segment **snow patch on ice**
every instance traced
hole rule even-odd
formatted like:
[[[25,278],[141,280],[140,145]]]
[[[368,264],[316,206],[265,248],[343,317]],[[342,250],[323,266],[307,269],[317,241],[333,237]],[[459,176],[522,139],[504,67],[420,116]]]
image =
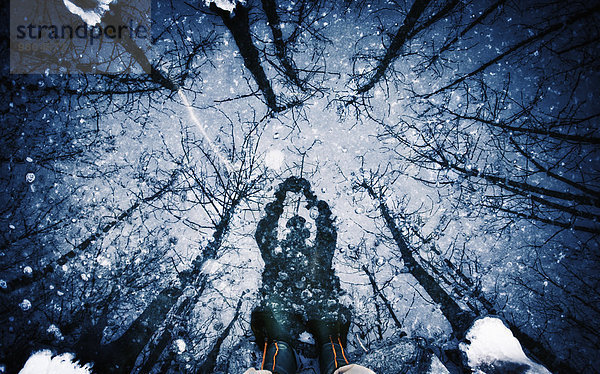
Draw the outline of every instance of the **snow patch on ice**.
[[[178,339],[174,341],[174,345],[177,350],[178,353],[180,354],[186,351],[186,344],[184,340],[182,339]]]
[[[466,354],[468,358],[468,363],[475,371],[475,373],[486,373],[482,370],[493,368],[499,369],[508,365],[514,365],[527,366],[528,370],[523,372],[530,374],[551,374],[544,366],[532,362],[525,354],[519,342],[513,335],[500,319],[492,317],[487,317],[476,320],[467,333],[466,337],[471,344],[461,343],[460,347]]]
[[[237,1],[235,0],[205,0],[205,4],[209,7],[211,3],[214,3],[218,8],[231,12],[235,9]],[[240,3],[244,3],[242,0]]]
[[[53,357],[53,353],[49,350],[43,350],[35,353],[28,359],[23,368],[18,374],[37,374],[41,373],[52,374],[91,374],[91,365],[87,364],[82,366],[76,361],[74,359],[74,355],[70,353],[64,353]]]
[[[315,342],[312,336],[312,335],[305,331],[299,335],[299,341],[309,344],[314,344]]]
[[[71,13],[76,15],[80,17],[83,21],[89,25],[93,26],[99,24],[103,16],[109,8],[110,3],[114,0],[98,0],[95,8],[90,10],[85,10],[72,3],[70,0],[63,0],[64,4]]]

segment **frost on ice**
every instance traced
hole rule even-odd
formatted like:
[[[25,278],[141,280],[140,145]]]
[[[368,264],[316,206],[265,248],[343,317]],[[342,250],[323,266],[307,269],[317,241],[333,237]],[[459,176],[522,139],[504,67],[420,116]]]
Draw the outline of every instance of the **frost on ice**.
[[[267,168],[274,170],[279,170],[283,165],[284,159],[285,157],[282,151],[277,149],[272,150],[268,151],[265,157],[265,164]]]
[[[461,349],[467,354],[469,366],[476,371],[473,372],[481,374],[489,372],[499,373],[516,371],[531,374],[551,374],[546,368],[530,360],[525,354],[519,342],[499,318],[486,317],[481,319],[476,320],[467,333],[466,337],[470,344],[461,343]]]
[[[71,353],[66,353],[54,356],[50,350],[43,350],[33,354],[27,361],[19,374],[37,374],[41,373],[50,374],[89,374],[92,372],[89,364],[82,366],[76,361],[74,361],[74,357]]]

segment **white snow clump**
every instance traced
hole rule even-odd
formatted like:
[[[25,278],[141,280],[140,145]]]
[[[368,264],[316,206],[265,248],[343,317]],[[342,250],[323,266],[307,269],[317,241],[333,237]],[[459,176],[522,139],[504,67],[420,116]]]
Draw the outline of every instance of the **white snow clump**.
[[[101,21],[101,19],[108,10],[110,4],[114,0],[97,0],[97,4],[95,8],[91,9],[85,9],[85,10],[71,2],[70,0],[63,0],[64,5],[66,6],[69,12],[78,16],[87,24],[91,26],[98,25]]]
[[[177,350],[177,351],[180,355],[181,353],[185,352],[186,348],[186,344],[184,340],[182,339],[177,339],[174,341],[174,345]]]
[[[76,361],[74,361],[74,355],[70,353],[66,353],[54,356],[50,350],[42,350],[31,355],[19,373],[20,374],[37,374],[41,373],[50,374],[91,374],[91,365],[87,364],[82,366]]]
[[[313,344],[315,343],[314,339],[311,334],[307,333],[309,332],[303,331],[299,336],[299,341],[309,344]]]
[[[545,367],[534,362],[526,356],[519,342],[513,335],[500,319],[492,317],[485,317],[475,321],[473,325],[466,334],[466,338],[470,341],[471,344],[461,343],[460,347],[466,354],[468,358],[468,364],[478,374],[484,374],[488,372],[499,373],[514,367],[522,368],[524,373],[531,374],[551,374]]]
[[[211,3],[215,3],[216,6],[221,9],[231,12],[235,9],[237,1],[235,0],[205,0],[205,4],[209,7]],[[240,1],[241,4],[245,3],[242,1]]]

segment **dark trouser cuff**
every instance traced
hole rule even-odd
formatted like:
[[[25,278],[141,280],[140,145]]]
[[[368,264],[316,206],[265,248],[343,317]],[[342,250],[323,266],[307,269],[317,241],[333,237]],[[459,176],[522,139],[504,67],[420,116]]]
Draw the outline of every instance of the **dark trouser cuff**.
[[[292,347],[287,342],[274,340],[262,344],[266,344],[263,353],[263,361],[261,365],[261,369],[271,371],[277,374],[295,374],[297,369],[296,355]]]
[[[339,337],[330,337],[328,343],[323,343],[319,349],[319,365],[321,374],[331,374],[337,369],[350,363],[347,359],[345,350]]]

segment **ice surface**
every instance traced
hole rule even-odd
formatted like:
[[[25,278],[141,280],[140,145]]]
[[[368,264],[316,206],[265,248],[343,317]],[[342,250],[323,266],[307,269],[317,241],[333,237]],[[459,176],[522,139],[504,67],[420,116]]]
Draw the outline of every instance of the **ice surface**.
[[[280,170],[284,163],[285,157],[284,153],[280,150],[278,149],[274,149],[268,151],[265,156],[265,164],[267,168],[274,170]]]
[[[435,355],[428,353],[426,349],[419,341],[406,337],[392,337],[386,341],[378,342],[366,353],[357,358],[355,362],[368,368],[378,373],[396,373],[419,374],[429,373],[434,374],[444,374],[449,373],[446,368]]]
[[[296,111],[285,112],[261,125],[262,137],[256,153],[263,156],[269,179],[263,193],[236,214],[219,260],[206,262],[203,272],[216,281],[211,286],[231,299],[218,298],[209,286],[199,301],[208,307],[197,308],[197,318],[189,319],[203,335],[205,322],[220,318],[226,324],[231,314],[214,315],[215,310],[230,312],[243,290],[257,291],[263,264],[253,238],[256,223],[264,211],[264,203],[273,196],[268,183],[276,184],[287,175],[300,172],[300,164],[320,197],[331,204],[339,230],[334,268],[356,308],[354,322],[375,336],[376,311],[372,288],[361,269],[362,264],[372,266],[378,283],[409,334],[430,339],[436,344],[451,332],[439,309],[431,307],[423,290],[403,268],[374,202],[360,190],[353,189],[353,182],[369,177],[369,171],[390,164],[394,173],[380,180],[387,190],[387,203],[394,212],[417,217],[398,220],[405,234],[412,236],[411,224],[442,253],[452,253],[457,248],[466,248],[462,265],[482,264],[481,268],[469,274],[490,297],[497,284],[507,299],[507,313],[528,317],[521,302],[536,305],[534,298],[520,298],[501,283],[518,270],[517,255],[523,255],[524,241],[531,238],[530,233],[506,230],[501,233],[486,220],[503,221],[494,216],[469,217],[473,213],[463,206],[454,206],[453,192],[462,195],[460,182],[448,187],[442,182],[455,178],[450,171],[421,170],[404,162],[402,157],[410,157],[410,147],[400,147],[394,137],[384,137],[382,126],[366,117],[383,118],[390,123],[411,117],[406,107],[411,95],[401,91],[389,94],[378,87],[372,92],[378,97],[372,108],[360,114],[360,121],[353,121],[352,116],[340,117],[330,103],[353,90],[348,86],[354,57],[359,50],[382,56],[383,46],[376,30],[382,27],[392,32],[398,26],[383,19],[381,27],[369,20],[369,15],[354,22],[349,8],[349,15],[335,11],[323,19],[324,34],[334,42],[324,45],[323,56],[328,56],[323,85],[329,93],[309,99],[296,117]],[[24,166],[17,175],[20,183],[24,183],[26,173],[32,170],[40,199],[45,185],[56,180],[57,185],[49,191],[57,203],[64,196],[72,196],[46,225],[63,218],[69,221],[68,230],[56,231],[56,252],[64,253],[89,235],[91,230],[130,206],[136,195],[147,196],[154,189],[138,182],[137,174],[146,174],[158,178],[172,168],[162,159],[170,151],[177,155],[182,133],[189,131],[201,139],[202,130],[215,140],[215,151],[225,146],[225,131],[219,128],[221,115],[205,106],[215,101],[247,94],[246,79],[252,82],[231,36],[224,26],[218,38],[223,40],[207,58],[217,62],[196,80],[204,95],[189,98],[196,114],[187,114],[191,107],[158,100],[147,114],[157,123],[125,120],[123,115],[102,116],[100,126],[115,135],[114,151],[93,150],[95,166],[115,172],[92,178],[75,177],[88,174],[78,163],[81,159],[58,161],[53,165],[64,177],[48,179],[48,173],[36,167],[46,155],[32,152],[26,161],[35,160],[36,164]],[[159,248],[137,240],[144,236],[160,238],[163,229],[178,241],[171,243],[174,265],[166,255],[167,270],[151,272],[167,279],[175,277],[207,243],[201,241],[202,234],[211,237],[209,230],[192,229],[185,225],[203,225],[210,220],[192,201],[198,200],[196,184],[190,177],[179,195],[169,193],[163,201],[142,206],[136,216],[98,242],[97,248],[107,252],[84,265],[74,260],[63,266],[64,277],[80,287],[89,274],[110,275],[109,271],[119,271],[121,259],[134,258],[136,247]],[[116,302],[111,322],[125,327],[132,318],[130,310],[141,310],[156,294],[162,283],[151,283],[148,287]],[[235,132],[261,112],[260,98],[252,96],[219,104],[218,109],[236,121]],[[420,79],[422,90],[444,81],[411,74],[417,60],[404,56],[394,69],[408,81]],[[312,44],[292,55],[295,62],[301,68],[311,67]],[[256,22],[256,43],[268,53],[272,45],[262,43],[270,34],[262,19]],[[66,304],[79,305],[79,299],[57,282],[57,293]],[[185,352],[200,358],[212,339],[206,339],[195,347],[189,344]],[[429,247],[413,247],[428,260],[444,260]],[[14,236],[21,235],[24,225],[18,216],[12,217]],[[257,295],[248,293],[243,313],[249,314]],[[218,0],[216,6],[232,12],[236,1]],[[449,104],[458,106],[465,96],[453,94]],[[175,217],[161,211],[164,207],[182,209]],[[406,141],[419,142],[418,132],[406,133]],[[200,39],[193,28],[188,28],[187,41]],[[232,342],[250,325],[240,324],[240,331],[232,331]],[[416,177],[438,181],[435,187],[418,182]],[[47,147],[61,140],[54,134],[46,139]],[[476,62],[487,56],[459,53]],[[431,123],[437,132],[444,130],[447,122]],[[199,161],[196,169],[199,174],[206,173],[205,162]],[[467,160],[466,169],[481,168],[474,160]],[[168,42],[165,38],[156,47],[157,52],[163,51]],[[522,279],[528,282],[538,279],[524,271]],[[37,308],[42,308],[35,295],[27,295]],[[160,159],[155,172],[144,168]],[[357,62],[358,70],[368,69],[368,63]],[[275,86],[277,93],[290,93],[284,87]],[[90,123],[76,117],[78,127]],[[304,162],[296,148],[307,152]],[[307,215],[314,220],[318,213],[314,209]],[[418,117],[410,125],[424,126]],[[532,310],[534,320],[543,315]],[[353,326],[349,342],[358,330]],[[492,167],[497,161],[485,159]],[[409,46],[410,50],[419,50],[420,46]],[[195,116],[202,126],[193,124]],[[138,273],[132,272],[124,275],[135,277]],[[199,64],[204,60],[199,58],[192,63]],[[525,69],[519,75],[530,76]],[[280,246],[274,254],[283,254]],[[231,158],[237,167],[239,159]],[[292,23],[284,31],[293,30]],[[93,11],[83,17],[100,13]]]

